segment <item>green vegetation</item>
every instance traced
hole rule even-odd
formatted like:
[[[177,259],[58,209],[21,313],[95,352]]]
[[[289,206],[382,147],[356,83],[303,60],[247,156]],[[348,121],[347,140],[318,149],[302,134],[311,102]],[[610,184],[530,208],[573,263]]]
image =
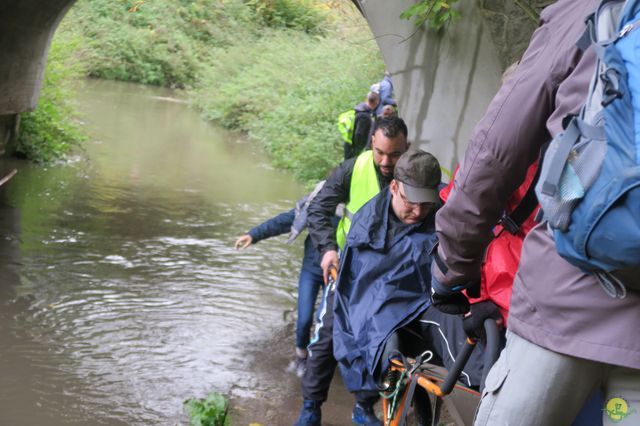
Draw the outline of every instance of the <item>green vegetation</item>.
[[[376,49],[331,38],[322,38],[280,31],[265,34],[255,42],[247,41],[233,49],[221,53],[200,86],[194,92],[194,102],[203,112],[206,118],[218,122],[227,127],[247,131],[251,138],[261,143],[273,159],[276,166],[290,170],[302,182],[314,182],[325,177],[326,172],[339,162],[342,154],[341,140],[336,125],[338,115],[364,98],[370,84],[380,78],[383,70]]]
[[[134,82],[153,85],[182,88],[194,84],[206,69],[206,62],[212,49],[229,47],[237,37],[244,37],[246,32],[244,28],[250,20],[249,10],[236,2],[166,0],[162,1],[104,0],[80,0],[71,10],[65,20],[73,23],[86,40],[84,57],[87,65],[87,74],[92,77]]]
[[[277,29],[290,29],[310,34],[321,34],[326,13],[307,0],[168,0],[158,1],[130,0],[80,0],[71,10],[66,20],[73,22],[86,39],[85,53],[89,76],[93,77],[180,88],[190,87],[207,74],[211,63],[220,51],[232,48],[240,42],[258,38],[266,28]]]
[[[276,28],[286,28],[303,31],[310,34],[324,34],[325,30],[323,26],[327,19],[326,12],[315,6],[314,2],[307,0],[247,0],[246,4],[255,9],[264,26]]]
[[[413,18],[416,26],[420,26],[427,22],[429,26],[437,30],[449,23],[459,18],[459,12],[451,6],[459,0],[423,0],[411,6],[399,16],[403,19],[409,19]]]
[[[20,131],[17,138],[16,155],[39,162],[43,162],[61,158],[66,154],[76,145],[84,139],[83,135],[74,119],[75,113],[69,100],[73,98],[73,91],[70,83],[76,78],[83,75],[82,65],[74,54],[82,40],[68,31],[62,43],[57,43],[53,45],[50,51],[39,102],[35,110],[21,115]]]
[[[218,393],[212,392],[204,399],[197,399],[193,398],[185,401],[184,404],[190,419],[191,426],[228,426],[230,422],[228,415],[228,403],[225,397]]]
[[[408,8],[399,16],[403,19],[413,19],[416,26],[420,26],[426,23],[432,28],[438,30],[450,23],[460,18],[460,13],[452,6],[460,0],[421,0]],[[540,9],[547,6],[549,3],[543,1],[541,5],[534,6],[532,0],[514,0],[515,5],[519,7],[527,17],[535,23],[539,22],[539,12],[536,8]]]
[[[336,127],[337,116],[363,99],[370,85],[382,77],[383,65],[379,52],[366,24],[350,2],[323,0],[79,0],[66,17],[54,40],[53,49],[68,50],[70,41],[80,37],[81,43],[74,42],[75,58],[81,61],[87,76],[186,89],[205,118],[226,127],[246,132],[264,147],[276,166],[289,170],[302,182],[312,182],[322,178],[341,158],[341,142]]]

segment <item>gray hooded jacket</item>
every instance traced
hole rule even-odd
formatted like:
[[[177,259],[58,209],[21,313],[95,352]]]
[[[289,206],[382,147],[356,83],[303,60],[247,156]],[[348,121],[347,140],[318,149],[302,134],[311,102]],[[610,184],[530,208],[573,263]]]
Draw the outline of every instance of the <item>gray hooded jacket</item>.
[[[540,25],[514,74],[506,81],[490,104],[486,113],[477,125],[455,180],[454,188],[446,204],[438,213],[436,223],[440,244],[438,253],[450,269],[444,274],[436,268],[433,272],[443,284],[451,286],[478,278],[484,250],[492,238],[492,229],[499,219],[508,196],[522,183],[528,166],[536,160],[541,146],[562,130],[562,119],[568,114],[578,112],[585,99],[595,62],[595,55],[590,48],[584,54],[574,45],[584,31],[584,20],[599,5],[599,0],[560,0],[543,11]],[[557,352],[604,363],[640,369],[640,292],[630,292],[625,299],[614,299],[606,295],[595,279],[568,263],[557,254],[553,239],[543,225],[538,225],[526,238],[522,250],[520,267],[515,279],[508,322],[510,330],[533,343]]]

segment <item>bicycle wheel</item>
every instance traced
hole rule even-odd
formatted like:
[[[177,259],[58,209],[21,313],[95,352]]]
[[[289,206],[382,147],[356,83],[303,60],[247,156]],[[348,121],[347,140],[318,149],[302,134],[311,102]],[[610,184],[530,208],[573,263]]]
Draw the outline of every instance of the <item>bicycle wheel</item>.
[[[432,425],[432,409],[431,411],[432,402],[427,391],[419,386],[417,386],[414,392],[411,409],[407,415],[406,424],[408,426],[428,426]]]

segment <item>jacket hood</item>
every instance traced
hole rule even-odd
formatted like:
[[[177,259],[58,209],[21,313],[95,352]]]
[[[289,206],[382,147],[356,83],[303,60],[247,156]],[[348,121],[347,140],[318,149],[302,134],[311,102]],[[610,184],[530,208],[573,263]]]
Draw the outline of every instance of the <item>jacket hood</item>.
[[[370,113],[374,111],[368,106],[369,105],[365,102],[362,102],[360,103],[354,107],[354,110],[357,112],[368,112]]]

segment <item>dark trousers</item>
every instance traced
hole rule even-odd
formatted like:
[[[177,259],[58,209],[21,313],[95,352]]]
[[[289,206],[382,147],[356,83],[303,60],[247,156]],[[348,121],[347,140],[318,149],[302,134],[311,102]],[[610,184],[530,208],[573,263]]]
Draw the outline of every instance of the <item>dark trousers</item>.
[[[451,369],[467,338],[462,325],[462,316],[445,314],[432,307],[428,307],[418,318],[407,325],[404,329],[393,334],[387,341],[383,355],[383,367],[386,368],[386,361],[393,350],[400,350],[404,355],[415,356],[426,350],[432,351],[433,357],[430,362],[444,367],[448,370]],[[484,347],[479,343],[472,353],[460,376],[460,381],[469,386],[479,387],[483,369],[483,357]]]
[[[452,368],[458,355],[465,343],[467,337],[462,325],[462,316],[445,314],[433,307],[429,307],[425,311],[413,325],[417,327],[426,343],[428,348],[434,352],[436,362],[444,366],[448,371]],[[468,386],[479,386],[481,380],[483,369],[483,360],[484,348],[479,342],[477,347],[475,348],[471,355],[460,376],[460,380]]]
[[[335,288],[331,286],[324,289],[323,298],[320,308],[314,336],[308,348],[309,352],[306,365],[306,370],[302,380],[302,391],[304,399],[322,402],[326,401],[329,389],[337,364],[333,354],[333,311]],[[357,392],[355,396],[358,403],[365,406],[375,403],[379,397],[377,392],[367,392]]]

